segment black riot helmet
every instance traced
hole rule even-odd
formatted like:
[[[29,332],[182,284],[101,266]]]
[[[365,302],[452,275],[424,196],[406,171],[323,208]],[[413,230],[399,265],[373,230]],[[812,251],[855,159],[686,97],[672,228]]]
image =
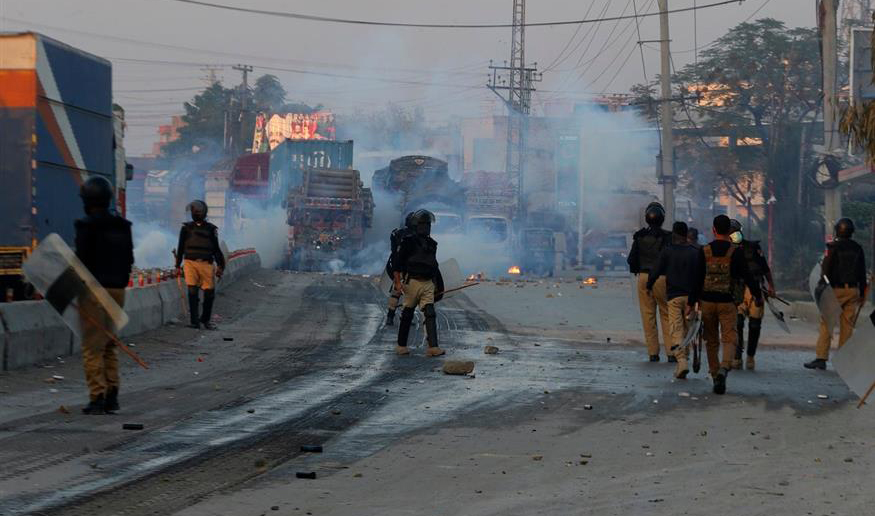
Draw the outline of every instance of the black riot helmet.
[[[205,202],[201,200],[193,200],[187,207],[188,211],[190,211],[192,220],[196,222],[200,222],[205,220],[208,210],[208,208]]]
[[[742,224],[736,219],[731,219],[730,222],[730,234],[733,233],[742,231]]]
[[[645,211],[645,220],[648,226],[657,228],[663,225],[665,218],[665,209],[659,202],[652,202],[647,207]]]
[[[404,223],[404,227],[408,228],[409,229],[414,229],[415,224],[413,219],[414,215],[415,212],[410,212],[405,216]]]
[[[87,212],[90,209],[109,209],[113,194],[113,189],[108,180],[100,176],[90,176],[82,185],[80,189],[80,196]]]
[[[843,238],[851,238],[855,230],[855,226],[852,220],[848,218],[842,218],[836,222],[834,229],[836,237]]]
[[[431,226],[435,220],[435,215],[428,210],[420,209],[412,214],[411,221],[413,223],[413,227],[418,235],[423,236],[430,236]]]

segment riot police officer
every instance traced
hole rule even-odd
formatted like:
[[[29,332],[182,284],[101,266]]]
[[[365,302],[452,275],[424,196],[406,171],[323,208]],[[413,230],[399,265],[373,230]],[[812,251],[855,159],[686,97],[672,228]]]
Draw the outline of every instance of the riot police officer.
[[[676,358],[670,350],[670,337],[668,315],[668,305],[665,276],[660,277],[653,283],[652,290],[647,290],[648,276],[650,271],[656,268],[661,252],[671,241],[671,233],[662,229],[665,218],[665,210],[661,204],[654,202],[648,205],[645,211],[645,220],[648,226],[634,233],[632,246],[627,259],[630,271],[637,276],[637,288],[642,324],[650,362],[658,362],[660,351],[657,317],[658,312],[666,352],[669,362],[676,362]]]
[[[410,354],[407,345],[410,328],[413,320],[415,309],[418,305],[424,316],[428,345],[427,356],[439,356],[444,354],[438,342],[435,302],[440,300],[444,287],[436,256],[438,243],[430,236],[431,226],[435,219],[434,215],[426,210],[417,210],[411,217],[413,231],[406,234],[401,242],[394,271],[395,290],[403,292],[403,308],[399,326],[398,340],[396,351],[400,356]]]
[[[83,202],[86,217],[75,222],[75,244],[77,257],[121,308],[124,304],[125,292],[134,260],[131,227],[131,222],[110,211],[113,192],[110,182],[99,176],[92,176],[80,187],[80,196]],[[120,383],[116,345],[104,334],[104,329],[112,328],[112,321],[90,293],[80,297],[79,303],[82,337],[82,353],[86,382],[88,387],[90,400],[82,413],[95,415],[119,411],[118,395]]]
[[[822,273],[828,280],[842,309],[840,320],[840,333],[838,346],[842,347],[852,335],[858,314],[864,302],[867,284],[865,258],[863,248],[851,238],[855,229],[851,219],[843,218],[835,224],[835,240],[827,244],[827,252],[822,264]],[[824,370],[826,366],[832,341],[832,328],[828,327],[825,320],[821,318],[819,337],[816,346],[816,359],[803,365],[807,368]]]
[[[731,368],[737,370],[742,369],[742,356],[745,350],[744,339],[745,320],[748,319],[747,357],[744,367],[749,370],[755,369],[755,357],[761,332],[762,322],[764,315],[764,306],[754,302],[754,297],[749,288],[745,287],[742,302],[738,307],[737,324],[737,338],[738,342],[735,357],[731,364]],[[745,239],[741,223],[735,219],[731,219],[731,241],[738,246],[744,256],[748,270],[758,285],[765,287],[764,296],[775,296],[775,290],[771,270],[765,258],[759,242]]]
[[[183,224],[180,233],[176,256],[176,269],[182,267],[188,289],[188,296],[190,320],[190,327],[197,329],[202,325],[205,329],[213,330],[217,328],[211,321],[212,310],[215,298],[215,277],[221,278],[225,267],[225,259],[219,245],[217,227],[206,221],[207,206],[202,200],[194,200],[187,207],[191,214],[192,221]],[[203,312],[199,315],[199,290],[203,290]]]
[[[413,211],[406,215],[403,226],[393,230],[390,235],[390,255],[387,261],[385,272],[393,281],[388,302],[386,325],[390,326],[394,325],[394,319],[398,305],[402,295],[402,291],[395,289],[394,275],[395,265],[397,262],[397,255],[404,237],[414,232],[412,225],[412,221]]]

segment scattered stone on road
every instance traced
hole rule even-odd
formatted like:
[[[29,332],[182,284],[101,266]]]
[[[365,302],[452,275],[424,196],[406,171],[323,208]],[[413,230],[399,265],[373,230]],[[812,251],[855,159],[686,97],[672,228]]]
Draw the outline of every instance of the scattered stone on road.
[[[498,354],[499,352],[499,347],[489,345],[485,347],[484,352],[486,354],[491,355]]]
[[[443,365],[443,373],[450,375],[466,375],[471,373],[474,371],[475,365],[473,361],[464,361],[446,360]]]

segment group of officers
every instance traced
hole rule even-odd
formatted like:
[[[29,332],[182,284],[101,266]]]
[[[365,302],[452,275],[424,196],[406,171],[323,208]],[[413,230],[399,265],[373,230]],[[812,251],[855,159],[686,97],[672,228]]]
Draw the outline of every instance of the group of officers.
[[[725,394],[729,370],[756,367],[755,357],[761,332],[765,300],[776,296],[774,283],[769,265],[758,242],[745,239],[740,222],[720,214],[712,220],[714,240],[704,246],[699,246],[697,230],[680,221],[673,224],[671,232],[664,230],[665,211],[661,204],[653,202],[645,210],[646,227],[635,233],[627,261],[631,272],[637,276],[637,290],[646,345],[651,363],[660,361],[658,318],[668,362],[676,363],[674,377],[684,379],[689,373],[689,346],[683,346],[694,311],[701,317],[709,370],[715,394]],[[854,224],[844,217],[835,224],[835,239],[828,244],[822,267],[821,281],[831,286],[841,307],[839,348],[849,339],[864,301],[867,284],[865,259],[862,247],[853,240]],[[832,340],[832,329],[822,317],[816,349],[816,358],[803,366],[810,369],[825,369]],[[748,336],[745,347],[744,331],[747,320]]]
[[[124,307],[125,295],[134,261],[131,223],[111,209],[113,186],[103,177],[93,176],[85,181],[79,191],[83,202],[85,217],[75,222],[75,251],[78,258],[120,307]],[[190,327],[216,330],[212,320],[212,310],[215,297],[215,278],[221,278],[225,265],[225,259],[219,244],[217,227],[206,221],[207,207],[203,201],[196,200],[188,205],[192,220],[183,224],[180,231],[178,247],[175,252],[177,271],[183,271],[187,287]],[[113,328],[111,318],[100,306],[95,296],[89,293],[79,300],[83,363],[89,394],[89,402],[82,413],[94,415],[112,413],[120,409],[118,398],[120,385],[117,352],[117,347],[108,334]],[[203,308],[199,310],[201,289],[203,293]]]

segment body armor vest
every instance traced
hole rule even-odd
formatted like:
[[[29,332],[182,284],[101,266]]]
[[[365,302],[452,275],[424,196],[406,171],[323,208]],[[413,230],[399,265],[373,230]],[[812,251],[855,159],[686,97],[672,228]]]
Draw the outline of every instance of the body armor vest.
[[[184,224],[188,230],[188,234],[184,246],[184,257],[188,259],[212,261],[216,250],[212,240],[215,233],[215,227],[208,223],[200,225],[192,222]]]
[[[703,248],[706,270],[703,291],[724,294],[734,294],[734,287],[731,274],[731,261],[733,253],[736,249],[736,245],[732,244],[725,256],[718,257],[713,255],[712,245],[707,245]]]
[[[436,275],[438,269],[438,265],[436,257],[437,243],[429,237],[424,237],[412,236],[411,238],[415,243],[415,251],[408,257],[406,265],[406,271],[409,276],[417,278],[433,279]]]
[[[639,258],[639,264],[642,271],[649,271],[655,269],[658,263],[659,257],[663,247],[664,241],[662,230],[650,230],[639,238],[638,244]]]
[[[830,269],[827,273],[828,278],[833,285],[847,285],[857,286],[859,282],[857,275],[858,261],[862,259],[860,250],[851,240],[839,240],[829,245],[831,256]]]

